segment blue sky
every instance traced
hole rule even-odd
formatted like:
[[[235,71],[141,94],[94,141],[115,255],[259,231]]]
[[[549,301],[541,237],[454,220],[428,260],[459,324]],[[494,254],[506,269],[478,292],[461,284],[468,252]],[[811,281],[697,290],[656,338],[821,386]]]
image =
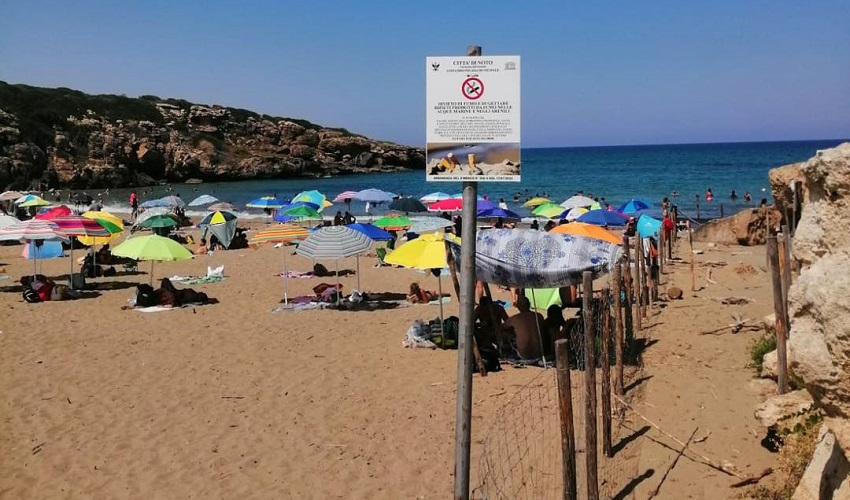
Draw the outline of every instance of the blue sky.
[[[845,0],[760,0],[576,2],[531,0],[495,2],[401,1],[393,2],[345,1],[149,1],[145,2],[0,0],[0,81],[53,87],[62,86],[90,92],[184,98],[193,102],[222,104],[270,114],[308,119],[322,125],[343,127],[375,138],[417,145],[424,143],[425,56],[462,54],[468,44],[482,45],[486,55],[520,55],[523,59],[522,89],[523,145],[527,147],[846,138],[850,134],[850,3]]]

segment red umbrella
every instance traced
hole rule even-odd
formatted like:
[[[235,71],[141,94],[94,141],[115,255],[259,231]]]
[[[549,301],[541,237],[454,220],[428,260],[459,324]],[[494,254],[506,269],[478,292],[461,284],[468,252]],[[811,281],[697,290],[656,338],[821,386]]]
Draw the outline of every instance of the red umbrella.
[[[52,207],[41,212],[34,217],[35,219],[42,220],[52,220],[57,217],[63,217],[71,215],[72,213],[71,209],[64,205],[59,205],[61,206]]]
[[[428,205],[428,210],[437,212],[448,211],[462,211],[463,199],[457,199],[453,198],[439,201],[435,203]]]

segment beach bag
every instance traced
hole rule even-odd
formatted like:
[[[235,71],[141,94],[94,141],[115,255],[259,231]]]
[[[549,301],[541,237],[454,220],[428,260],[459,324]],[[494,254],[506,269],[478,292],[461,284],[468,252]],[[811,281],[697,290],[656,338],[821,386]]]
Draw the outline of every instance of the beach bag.
[[[41,301],[37,293],[33,290],[31,286],[25,284],[22,289],[22,296],[25,301],[29,303],[37,303]]]
[[[459,320],[456,316],[450,316],[444,320],[441,334],[433,340],[438,347],[442,349],[456,349],[458,344]]]
[[[67,300],[68,298],[67,286],[58,284],[52,288],[50,299],[52,301],[58,301]]]
[[[135,303],[136,307],[152,307],[158,305],[158,301],[156,297],[154,289],[149,284],[139,284],[137,288]]]

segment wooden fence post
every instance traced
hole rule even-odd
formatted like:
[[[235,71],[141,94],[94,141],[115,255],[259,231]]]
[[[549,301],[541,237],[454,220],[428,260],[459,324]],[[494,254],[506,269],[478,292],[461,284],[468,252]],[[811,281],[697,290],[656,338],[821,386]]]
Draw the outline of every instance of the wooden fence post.
[[[601,388],[602,437],[602,444],[603,454],[609,458],[613,456],[611,442],[611,401],[610,368],[611,316],[610,302],[611,300],[611,290],[606,283],[603,288],[601,313],[602,319],[601,375],[602,375]]]
[[[639,234],[636,239],[636,247],[639,251],[639,257],[640,267],[639,271],[641,287],[640,313],[642,318],[647,318],[647,305],[649,301],[649,289],[646,268],[645,243],[642,237]]]
[[[641,307],[642,301],[641,297],[640,264],[641,259],[639,253],[640,239],[638,236],[635,240],[634,251],[634,270],[632,272],[634,277],[632,281],[633,293],[634,300],[632,306],[634,316],[635,331],[642,331],[642,322]]]
[[[778,245],[776,236],[770,235],[767,241],[767,254],[771,265],[770,267],[773,295],[775,319],[775,329],[776,333],[778,388],[779,394],[785,394],[788,389],[787,358],[786,343],[786,331],[787,325],[785,315],[785,308],[782,291],[782,282],[780,274]]]
[[[785,316],[787,333],[790,338],[790,319],[788,309],[788,294],[792,279],[791,245],[790,228],[786,226],[783,229],[783,233],[782,246],[783,250],[779,257],[782,259],[782,268],[785,270],[782,276],[783,286],[783,294],[785,306]]]
[[[563,499],[568,500],[577,500],[576,454],[572,400],[569,352],[569,339],[560,339],[555,342],[558,391],[559,395],[559,412],[561,428],[561,442],[563,466],[562,470],[563,482]]]
[[[623,264],[623,276],[626,299],[624,306],[624,318],[626,322],[626,327],[630,338],[634,336],[635,326],[632,314],[632,285],[631,262],[630,237],[623,235],[623,253],[625,257]]]
[[[613,276],[614,286],[613,291],[614,295],[615,327],[615,367],[614,384],[615,392],[618,396],[622,396],[624,392],[623,387],[624,383],[623,376],[623,360],[624,338],[623,310],[621,300],[624,295],[621,282],[622,274],[622,264],[618,263],[615,267]]]
[[[666,256],[665,249],[666,251],[666,243],[665,230],[662,224],[662,228],[659,232],[658,258],[659,268],[659,280],[664,271]]]
[[[690,221],[686,221],[686,227],[688,234],[689,258],[690,262],[691,284],[691,291],[696,291],[695,278],[695,268],[693,246],[692,235],[691,230]]]
[[[585,432],[586,440],[585,444],[587,477],[587,500],[598,500],[597,441],[597,418],[595,346],[595,329],[592,302],[593,287],[592,282],[592,275],[591,271],[584,271],[583,276],[583,298],[584,343],[585,388],[584,392],[585,406]]]

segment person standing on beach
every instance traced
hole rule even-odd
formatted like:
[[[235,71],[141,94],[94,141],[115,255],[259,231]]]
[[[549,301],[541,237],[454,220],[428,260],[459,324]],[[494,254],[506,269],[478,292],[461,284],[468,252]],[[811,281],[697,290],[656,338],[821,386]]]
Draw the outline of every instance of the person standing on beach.
[[[134,190],[130,195],[129,199],[129,203],[131,207],[131,216],[134,221],[138,214],[138,207],[139,205],[137,196]]]

